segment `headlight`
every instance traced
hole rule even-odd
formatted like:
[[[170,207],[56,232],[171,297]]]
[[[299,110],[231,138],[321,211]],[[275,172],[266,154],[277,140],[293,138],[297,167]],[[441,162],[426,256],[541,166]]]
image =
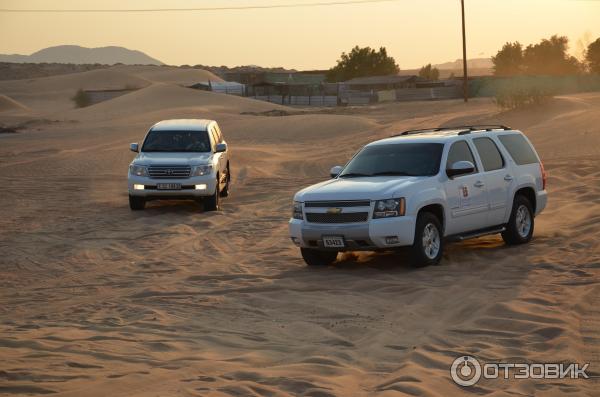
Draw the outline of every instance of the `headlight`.
[[[398,198],[394,199],[380,200],[376,201],[373,216],[374,219],[381,218],[403,216],[405,215],[405,198]]]
[[[148,167],[139,165],[131,164],[129,168],[130,172],[131,175],[142,176],[148,176],[147,168]]]
[[[193,176],[202,176],[210,174],[212,171],[212,165],[200,165],[195,167],[193,172]]]
[[[294,201],[293,206],[293,211],[292,218],[296,219],[303,220],[303,215],[302,204],[303,203]]]

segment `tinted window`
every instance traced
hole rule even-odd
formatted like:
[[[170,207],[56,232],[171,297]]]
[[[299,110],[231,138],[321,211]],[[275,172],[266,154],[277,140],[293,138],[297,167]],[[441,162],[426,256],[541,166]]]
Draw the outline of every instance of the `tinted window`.
[[[206,131],[150,131],[145,140],[142,149],[143,152],[211,152],[211,147],[210,140]]]
[[[473,140],[480,157],[485,171],[490,171],[500,169],[504,167],[504,161],[495,143],[491,139],[487,138],[477,138]]]
[[[498,137],[502,144],[506,149],[514,160],[516,164],[520,165],[536,163],[538,162],[537,156],[533,150],[530,145],[522,135],[518,134],[512,134],[510,135],[502,135]]]
[[[367,146],[360,151],[348,164],[340,175],[340,177],[376,176],[381,175],[433,176],[439,172],[440,161],[443,148],[443,144],[433,143],[405,143],[403,144],[383,144]]]
[[[474,159],[473,155],[466,141],[459,141],[454,143],[453,143],[449,151],[447,160],[446,167],[449,168],[455,163],[459,161],[468,161],[472,163],[476,167],[476,163]],[[475,172],[477,171],[475,168]]]

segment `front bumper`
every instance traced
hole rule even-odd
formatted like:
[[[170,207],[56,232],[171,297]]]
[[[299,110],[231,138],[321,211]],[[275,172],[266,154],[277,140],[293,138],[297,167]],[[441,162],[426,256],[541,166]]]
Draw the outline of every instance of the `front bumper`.
[[[150,199],[189,198],[197,198],[214,195],[217,185],[215,176],[209,175],[185,178],[177,179],[153,179],[153,178],[129,175],[128,180],[128,191],[130,196],[143,197]],[[182,190],[158,190],[156,187],[158,183],[172,183],[181,184]],[[135,189],[134,185],[143,185],[145,189]],[[196,189],[197,184],[207,186],[203,189]]]
[[[343,236],[345,244],[343,251],[368,251],[393,248],[412,245],[414,240],[415,224],[415,218],[411,216],[402,216],[393,218],[371,219],[367,222],[338,224],[328,224],[310,223],[304,220],[290,219],[289,224],[289,233],[292,240],[298,247],[328,249],[323,246],[322,236]]]

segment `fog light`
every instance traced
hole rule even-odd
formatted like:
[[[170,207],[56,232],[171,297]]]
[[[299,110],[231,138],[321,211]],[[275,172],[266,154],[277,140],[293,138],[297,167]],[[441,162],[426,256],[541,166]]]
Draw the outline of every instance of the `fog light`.
[[[198,184],[196,185],[195,186],[195,190],[205,190],[207,189],[207,185],[205,184]]]
[[[299,239],[295,237],[291,237],[292,242],[296,245],[299,246],[300,246],[300,239]]]
[[[134,190],[144,190],[145,186],[141,184],[134,184],[133,186]]]
[[[388,236],[385,238],[386,244],[390,245],[394,244],[398,244],[399,242],[399,240],[397,236]]]

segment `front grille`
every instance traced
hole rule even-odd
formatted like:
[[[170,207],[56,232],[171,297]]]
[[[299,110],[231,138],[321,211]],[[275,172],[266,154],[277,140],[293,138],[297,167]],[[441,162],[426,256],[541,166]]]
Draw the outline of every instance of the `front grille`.
[[[306,213],[306,218],[308,222],[315,223],[343,223],[366,222],[368,219],[368,212],[354,212],[350,213],[342,213],[338,214],[322,213]]]
[[[151,178],[158,179],[167,179],[186,178],[190,177],[191,171],[191,166],[177,166],[161,165],[159,166],[152,166],[148,167],[148,173]]]
[[[356,200],[348,201],[313,201],[305,202],[305,207],[317,207],[321,208],[334,207],[359,207],[363,206],[368,207],[370,206],[370,200]]]

